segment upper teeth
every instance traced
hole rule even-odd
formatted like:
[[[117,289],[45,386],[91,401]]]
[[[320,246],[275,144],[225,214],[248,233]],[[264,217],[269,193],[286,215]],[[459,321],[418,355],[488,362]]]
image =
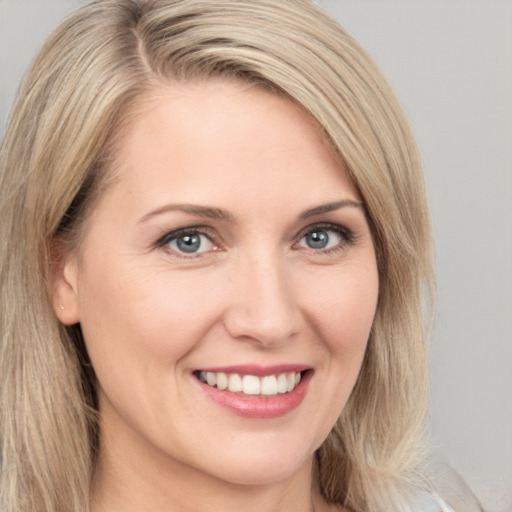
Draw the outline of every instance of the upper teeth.
[[[286,393],[291,391],[299,384],[301,377],[300,372],[289,372],[276,375],[270,375],[262,377],[258,377],[253,375],[240,375],[235,373],[231,374],[220,372],[209,372],[201,371],[198,378],[203,382],[211,386],[223,390],[228,390],[234,392],[242,392],[249,395],[275,395],[279,393]]]

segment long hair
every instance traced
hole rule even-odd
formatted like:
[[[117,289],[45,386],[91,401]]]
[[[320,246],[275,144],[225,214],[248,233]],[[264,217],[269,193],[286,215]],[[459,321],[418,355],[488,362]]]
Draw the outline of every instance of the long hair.
[[[419,159],[410,129],[392,92],[373,62],[353,39],[318,7],[306,0],[96,0],[72,13],[52,34],[35,59],[23,83],[0,153],[0,439],[1,449],[0,502],[11,512],[42,512],[87,511],[89,490],[98,445],[95,379],[78,325],[68,329],[59,324],[53,311],[48,287],[52,256],[59,244],[77,245],[95,200],[108,185],[110,163],[133,105],[156,85],[219,77],[240,80],[290,98],[315,118],[333,154],[344,162],[363,199],[375,244],[380,282],[378,308],[360,375],[350,398],[334,428],[317,453],[316,471],[324,498],[359,512],[409,511],[410,495],[421,482],[417,471],[424,454],[422,438],[427,404],[427,334],[433,290],[431,235]]]

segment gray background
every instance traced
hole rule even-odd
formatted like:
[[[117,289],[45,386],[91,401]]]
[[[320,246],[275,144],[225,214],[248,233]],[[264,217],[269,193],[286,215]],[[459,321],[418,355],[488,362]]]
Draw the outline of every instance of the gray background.
[[[512,2],[508,0],[318,0],[319,4],[332,14],[354,35],[376,60],[395,89],[409,116],[422,153],[437,247],[437,268],[439,287],[438,313],[432,353],[431,424],[436,451],[459,471],[481,500],[487,512],[512,512],[512,63]],[[78,0],[0,0],[0,138],[3,133],[18,82],[31,57],[50,30],[63,15],[82,2]]]

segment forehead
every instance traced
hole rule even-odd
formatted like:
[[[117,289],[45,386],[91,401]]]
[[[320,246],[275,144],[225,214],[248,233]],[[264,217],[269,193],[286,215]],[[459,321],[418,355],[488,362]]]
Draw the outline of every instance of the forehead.
[[[219,200],[232,199],[236,194],[266,202],[286,197],[308,197],[313,202],[322,202],[339,199],[339,186],[357,199],[357,192],[339,159],[334,157],[317,122],[299,106],[284,96],[242,83],[219,80],[162,86],[151,91],[135,105],[119,138],[116,154],[115,172],[126,193],[133,197],[148,193],[154,203],[175,200],[210,203],[214,192]]]

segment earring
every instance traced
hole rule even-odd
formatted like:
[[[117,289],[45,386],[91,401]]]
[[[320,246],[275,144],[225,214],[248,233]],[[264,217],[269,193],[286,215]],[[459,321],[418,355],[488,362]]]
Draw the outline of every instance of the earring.
[[[64,310],[65,309],[63,305],[60,305],[60,310]]]

